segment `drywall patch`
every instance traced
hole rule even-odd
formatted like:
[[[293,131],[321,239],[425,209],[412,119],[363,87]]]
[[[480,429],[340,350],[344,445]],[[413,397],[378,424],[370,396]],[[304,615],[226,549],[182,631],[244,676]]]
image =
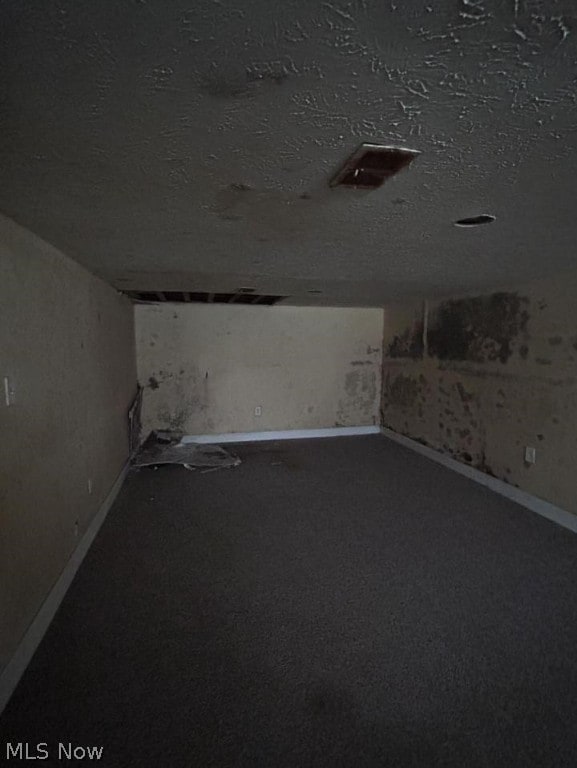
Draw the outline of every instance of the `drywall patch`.
[[[528,299],[517,294],[503,292],[485,296],[443,301],[431,316],[428,334],[428,347],[430,355],[441,360],[454,360],[481,363],[496,361],[506,363],[512,354],[515,342],[521,337],[525,339],[528,320]]]

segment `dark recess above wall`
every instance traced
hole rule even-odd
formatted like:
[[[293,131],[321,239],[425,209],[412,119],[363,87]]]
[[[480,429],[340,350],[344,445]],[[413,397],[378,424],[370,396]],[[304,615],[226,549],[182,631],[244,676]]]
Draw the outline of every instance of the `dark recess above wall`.
[[[241,291],[229,294],[219,293],[175,291],[123,291],[127,296],[137,302],[169,303],[215,303],[238,304],[271,306],[286,298],[285,296],[261,295]]]

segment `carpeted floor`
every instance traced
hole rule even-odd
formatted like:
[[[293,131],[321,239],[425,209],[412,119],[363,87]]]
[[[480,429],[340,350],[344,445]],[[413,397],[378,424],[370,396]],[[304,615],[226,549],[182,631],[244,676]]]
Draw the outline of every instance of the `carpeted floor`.
[[[243,767],[262,768],[427,768],[434,766],[462,768],[573,768],[577,763],[577,536],[381,436],[235,446],[244,463],[238,468],[200,474],[173,467],[132,472],[46,637],[0,722],[0,742],[47,742],[52,756],[41,765],[73,764],[56,760],[57,743],[104,746],[101,765],[165,768]]]

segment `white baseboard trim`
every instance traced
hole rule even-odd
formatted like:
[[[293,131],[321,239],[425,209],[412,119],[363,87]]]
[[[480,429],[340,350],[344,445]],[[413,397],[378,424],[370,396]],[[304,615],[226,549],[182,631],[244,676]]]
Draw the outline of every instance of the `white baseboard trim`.
[[[357,427],[340,427],[320,429],[311,429],[238,433],[231,433],[208,435],[189,435],[182,438],[182,443],[234,443],[264,441],[321,438],[350,436],[374,434],[379,434],[381,430],[379,426],[361,426]]]
[[[384,436],[449,468],[489,488],[495,492],[568,529],[577,533],[577,515],[563,509],[520,489],[470,466],[462,463],[449,456],[384,427],[380,430]]]
[[[128,462],[124,467],[64,568],[27,630],[14,654],[0,675],[0,715],[2,713],[50,625],[72,582],[119,492],[129,468]]]

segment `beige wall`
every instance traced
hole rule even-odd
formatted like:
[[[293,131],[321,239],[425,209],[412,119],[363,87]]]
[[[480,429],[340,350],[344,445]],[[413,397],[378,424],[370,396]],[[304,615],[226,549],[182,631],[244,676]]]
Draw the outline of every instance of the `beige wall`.
[[[423,349],[423,303],[388,308],[385,312],[382,413],[385,425],[571,511],[577,512],[576,458],[577,449],[577,273],[485,296],[430,303],[427,315],[427,351]],[[523,459],[525,445],[536,447],[537,463],[529,466]]]
[[[135,307],[139,381],[144,386],[143,417],[144,433],[154,428],[171,428],[189,434],[201,434],[342,426],[372,425],[377,423],[381,375],[382,309],[348,309],[158,304]],[[262,406],[262,417],[254,416],[255,406]]]
[[[120,472],[127,458],[127,409],[136,389],[132,306],[126,299],[35,236],[0,216],[0,671],[5,666],[28,626]],[[14,404],[5,406],[4,377],[9,376],[15,390]]]

